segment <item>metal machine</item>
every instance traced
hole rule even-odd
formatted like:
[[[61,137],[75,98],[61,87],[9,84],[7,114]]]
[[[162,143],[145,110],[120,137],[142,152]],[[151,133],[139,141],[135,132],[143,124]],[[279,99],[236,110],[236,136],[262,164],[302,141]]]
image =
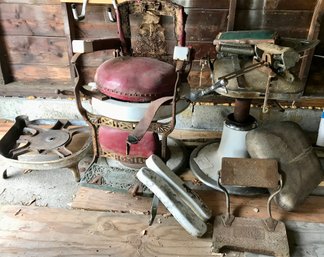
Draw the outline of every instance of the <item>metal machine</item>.
[[[195,100],[204,95],[215,92],[228,97],[235,98],[235,103],[234,112],[229,115],[224,122],[222,138],[220,143],[211,143],[193,150],[190,160],[190,166],[195,175],[208,185],[221,190],[217,185],[219,171],[221,167],[221,161],[223,157],[248,157],[245,138],[246,134],[257,127],[257,120],[249,114],[251,101],[253,99],[263,99],[263,103],[262,112],[268,112],[268,100],[293,100],[298,98],[303,93],[304,85],[294,74],[293,70],[296,66],[301,56],[300,54],[304,51],[315,46],[318,42],[316,41],[312,42],[293,39],[278,38],[276,34],[268,31],[234,31],[228,32],[220,33],[214,41],[218,57],[214,62],[208,62],[212,72],[212,86],[191,93],[190,98]],[[230,193],[241,194],[254,194],[260,191],[253,188],[231,186],[226,188]]]

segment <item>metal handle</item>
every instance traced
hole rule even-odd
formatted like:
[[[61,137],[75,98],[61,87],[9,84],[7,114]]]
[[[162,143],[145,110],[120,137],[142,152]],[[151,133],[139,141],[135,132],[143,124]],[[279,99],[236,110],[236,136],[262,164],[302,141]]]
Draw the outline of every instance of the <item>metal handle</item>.
[[[77,11],[76,5],[74,4],[71,5],[72,11],[73,16],[76,21],[80,21],[84,19],[85,18],[86,8],[88,1],[89,0],[83,0],[82,9],[80,16]]]
[[[249,72],[265,65],[266,65],[266,63],[262,61],[243,68],[237,71],[235,71],[224,76],[218,78],[218,80],[209,87],[207,88],[197,90],[190,93],[189,97],[188,97],[190,101],[195,101],[201,97],[215,91],[219,88],[221,87],[225,89],[227,91],[226,85],[227,86],[229,80],[232,79],[239,77]],[[215,80],[213,76],[211,80]],[[210,67],[213,69],[213,66]]]
[[[112,13],[112,9],[110,8],[109,7],[107,11],[108,15],[108,20],[109,18],[110,22],[114,22],[112,23],[116,22],[116,15],[115,17]],[[117,0],[112,0],[112,4],[115,11],[116,11],[118,7]]]
[[[116,17],[113,15],[112,10],[113,9],[109,8],[107,10],[108,18],[110,22],[115,23],[116,21]]]
[[[219,175],[218,181],[218,185],[220,189],[224,192],[226,200],[226,206],[227,210],[225,216],[222,217],[223,223],[225,227],[231,226],[231,225],[235,218],[234,215],[231,214],[230,207],[230,199],[229,194],[225,187],[221,184],[221,178]]]

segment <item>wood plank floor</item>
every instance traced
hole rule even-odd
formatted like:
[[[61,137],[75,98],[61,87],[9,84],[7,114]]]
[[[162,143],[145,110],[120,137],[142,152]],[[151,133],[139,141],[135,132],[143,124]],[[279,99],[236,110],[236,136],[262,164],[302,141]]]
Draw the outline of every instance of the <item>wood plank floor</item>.
[[[128,257],[145,256],[149,257],[160,256],[211,256],[211,238],[198,239],[191,236],[172,218],[159,217],[159,222],[149,227],[147,217],[143,215],[117,214],[101,212],[90,212],[79,210],[56,209],[41,207],[35,207],[1,206],[0,211],[0,256],[4,257],[21,256],[45,257],[60,256],[70,257],[75,256],[89,257],[94,256]]]
[[[5,206],[0,207],[0,257],[12,257],[22,256],[26,257],[81,256],[114,256],[118,257],[131,256],[151,257],[156,256],[223,256],[211,254],[211,233],[202,239],[193,238],[169,215],[162,215],[169,212],[161,205],[158,211],[160,215],[156,220],[153,226],[148,227],[148,216],[138,214],[148,214],[151,204],[150,199],[141,197],[133,198],[129,195],[113,193],[91,188],[80,187],[72,204],[72,208],[77,208],[97,211],[54,209],[35,207]],[[302,206],[295,212],[288,213],[281,210],[274,205],[273,211],[274,217],[285,221],[287,227],[289,242],[291,249],[291,257],[317,257],[324,256],[324,197],[310,196]],[[262,218],[266,217],[266,197],[233,197],[231,201],[236,216]],[[214,216],[225,211],[225,203],[223,194],[213,191],[199,191],[200,196],[213,211]],[[229,253],[226,257],[260,257],[261,255],[246,253]],[[0,125],[0,138],[12,124],[6,122]],[[191,180],[193,176],[186,173],[185,180]]]
[[[210,233],[203,238],[195,238],[191,236],[171,217],[158,216],[159,222],[156,222],[149,228],[146,215],[140,215],[74,210],[27,206],[0,206],[0,257],[86,257],[99,256],[122,257],[182,257],[199,257],[216,256],[221,257],[222,255],[211,253],[212,242]],[[323,239],[324,229],[324,224],[288,221],[286,223],[291,255],[293,257],[319,257],[324,256],[324,243]],[[226,257],[259,257],[264,256],[259,254],[230,252]]]
[[[80,187],[77,192],[72,204],[72,208],[101,211],[114,211],[146,214],[150,211],[151,200],[150,198],[140,197],[133,198],[130,194],[112,193],[92,188]],[[324,223],[324,197],[318,196],[309,196],[305,202],[294,212],[287,212],[272,204],[272,211],[275,218],[285,221],[298,221]],[[238,196],[233,196],[231,199],[231,207],[235,215],[243,217],[264,218],[268,217],[266,208],[267,196],[248,197]],[[225,199],[223,193],[207,190],[209,191],[198,191],[198,193],[202,199],[210,209],[212,209],[214,215],[218,215],[225,212]],[[169,213],[161,204],[158,210],[159,214]]]

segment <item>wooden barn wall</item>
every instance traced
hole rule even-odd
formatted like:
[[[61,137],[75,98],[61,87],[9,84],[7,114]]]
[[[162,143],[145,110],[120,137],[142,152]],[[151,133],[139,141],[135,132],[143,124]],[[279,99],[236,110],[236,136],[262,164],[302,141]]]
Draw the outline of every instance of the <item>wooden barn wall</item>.
[[[43,83],[52,84],[53,88],[57,87],[62,84],[71,84],[68,51],[68,43],[64,29],[63,9],[59,0],[0,0],[0,45],[2,69],[9,69],[9,74],[12,80],[27,83]],[[268,1],[238,0],[234,28],[238,30],[249,29],[271,29],[277,31],[283,36],[306,38],[316,2],[316,0],[286,0]],[[229,0],[176,0],[176,2],[184,6],[188,17],[186,29],[187,33],[187,44],[193,46],[196,50],[196,59],[190,77],[191,87],[198,87],[200,70],[199,60],[208,55],[214,56],[215,52],[212,42],[218,32],[226,30]],[[81,22],[74,22],[76,38],[88,38],[117,37],[117,32],[116,24],[107,21],[106,7],[101,5],[90,5],[87,10],[86,19]],[[84,56],[82,70],[87,81],[92,81],[96,66],[111,56],[111,52],[107,51]],[[311,93],[324,92],[324,86],[322,81],[320,65],[324,60],[318,58],[313,62],[317,64],[312,66],[308,87]],[[322,55],[324,51],[324,44],[320,44],[315,52]],[[203,78],[203,84],[208,83],[208,72],[204,69]],[[168,31],[167,36],[171,43],[172,33]],[[320,33],[320,38],[324,40],[323,28]],[[267,3],[264,10],[264,2]]]

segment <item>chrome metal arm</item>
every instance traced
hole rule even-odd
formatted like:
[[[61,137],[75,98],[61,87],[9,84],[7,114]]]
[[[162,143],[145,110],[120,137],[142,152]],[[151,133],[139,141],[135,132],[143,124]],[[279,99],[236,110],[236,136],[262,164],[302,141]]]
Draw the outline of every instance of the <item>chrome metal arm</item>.
[[[81,14],[79,15],[76,8],[76,5],[74,4],[71,5],[72,11],[73,16],[76,21],[80,21],[84,19],[85,18],[86,8],[88,1],[89,0],[83,0],[82,9]]]

